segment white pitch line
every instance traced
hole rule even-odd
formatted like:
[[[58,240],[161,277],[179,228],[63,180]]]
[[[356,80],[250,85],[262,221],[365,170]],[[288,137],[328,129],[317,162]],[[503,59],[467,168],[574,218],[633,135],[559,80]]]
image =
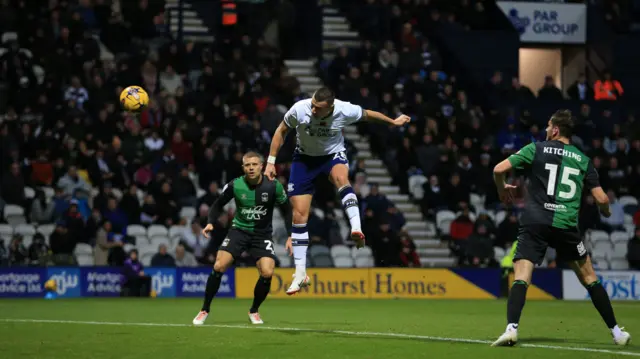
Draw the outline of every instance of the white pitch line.
[[[490,344],[492,341],[474,339],[441,337],[433,336],[394,333],[335,330],[328,330],[305,328],[273,327],[265,326],[232,325],[218,324],[207,324],[203,327],[238,329],[264,330],[279,331],[315,332],[346,335],[353,336],[371,336],[395,338],[412,339],[448,342],[483,344]],[[0,322],[15,323],[35,323],[97,325],[116,326],[164,327],[194,327],[193,325],[181,323],[155,323],[121,322],[85,321],[63,320],[31,319],[20,319],[0,318]],[[562,346],[535,344],[517,344],[521,347],[560,350],[586,352],[611,354],[640,357],[640,352],[633,352],[593,348]]]

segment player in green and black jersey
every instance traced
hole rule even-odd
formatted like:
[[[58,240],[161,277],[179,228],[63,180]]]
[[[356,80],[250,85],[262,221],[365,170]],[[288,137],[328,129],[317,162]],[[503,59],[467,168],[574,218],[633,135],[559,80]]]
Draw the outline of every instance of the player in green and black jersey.
[[[606,217],[611,216],[608,198],[600,186],[598,176],[590,159],[576,147],[570,143],[574,125],[570,111],[557,111],[548,122],[546,141],[530,144],[497,165],[494,170],[494,177],[500,199],[508,205],[512,199],[512,192],[516,187],[506,183],[506,176],[513,168],[527,170],[528,184],[525,205],[520,221],[518,244],[514,258],[515,280],[509,295],[507,313],[508,324],[505,333],[492,345],[497,346],[514,345],[517,341],[518,324],[525,301],[527,288],[530,282],[534,266],[541,263],[549,246],[555,248],[560,260],[569,261],[572,268],[588,291],[594,305],[612,332],[614,342],[619,345],[626,345],[630,339],[630,335],[617,325],[608,294],[598,279],[578,229],[578,219],[583,189],[589,190],[595,199],[602,214]]]
[[[243,157],[243,165],[244,175],[233,180],[224,186],[221,195],[211,207],[208,217],[208,224],[203,230],[203,234],[207,237],[214,228],[213,224],[220,215],[225,205],[233,199],[236,205],[236,210],[231,229],[219,248],[213,270],[207,281],[204,303],[202,309],[193,321],[196,326],[204,323],[210,310],[210,305],[219,288],[224,273],[243,252],[247,251],[257,260],[256,264],[260,275],[254,291],[254,300],[249,312],[249,318],[252,324],[262,324],[263,322],[258,312],[259,307],[270,291],[271,281],[275,266],[275,255],[272,238],[272,218],[275,205],[279,206],[285,220],[285,224],[290,234],[291,220],[291,210],[287,196],[281,183],[276,180],[270,180],[262,175],[264,162],[262,156],[254,152],[248,152]]]

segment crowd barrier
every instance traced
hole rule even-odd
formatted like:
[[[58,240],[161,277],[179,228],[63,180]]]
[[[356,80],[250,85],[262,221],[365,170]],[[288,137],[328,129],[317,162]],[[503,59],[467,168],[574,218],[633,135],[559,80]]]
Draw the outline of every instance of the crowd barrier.
[[[512,276],[505,276],[501,269],[432,269],[380,268],[358,269],[311,268],[307,271],[313,284],[298,295],[289,298],[381,299],[400,298],[427,299],[492,299],[500,297],[506,293],[505,286],[512,281]],[[118,267],[54,267],[46,268],[24,267],[0,268],[0,297],[41,297],[45,296],[44,283],[50,279],[56,280],[58,297],[118,297],[121,290],[121,273]],[[203,297],[210,268],[205,267],[195,268],[152,268],[145,268],[145,273],[151,277],[152,288],[158,297]],[[551,269],[538,269],[534,273],[527,295],[528,299],[551,300],[555,299],[584,300],[589,298],[587,292],[571,271]],[[640,272],[626,271],[602,271],[597,273],[612,300],[640,300]],[[217,297],[238,298],[252,298],[258,273],[255,268],[233,268],[226,271]],[[293,269],[278,268],[274,274],[270,297],[281,298],[287,297],[285,291],[291,283]]]

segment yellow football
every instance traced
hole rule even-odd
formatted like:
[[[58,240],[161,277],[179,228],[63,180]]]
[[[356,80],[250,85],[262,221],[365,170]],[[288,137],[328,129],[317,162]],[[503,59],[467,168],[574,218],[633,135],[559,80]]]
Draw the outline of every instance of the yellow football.
[[[148,106],[149,101],[149,97],[147,93],[144,89],[139,86],[129,86],[122,91],[120,95],[120,102],[123,109],[129,112],[139,112]]]

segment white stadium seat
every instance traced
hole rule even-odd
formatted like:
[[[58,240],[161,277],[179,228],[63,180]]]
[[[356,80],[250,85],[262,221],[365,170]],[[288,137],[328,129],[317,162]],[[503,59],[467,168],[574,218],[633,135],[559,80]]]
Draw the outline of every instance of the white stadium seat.
[[[365,246],[362,248],[358,248],[354,246],[352,249],[352,257],[354,258],[367,257],[372,257],[373,255],[371,247]]]
[[[191,207],[183,207],[180,211],[179,217],[182,218],[186,218],[188,221],[189,222],[196,216],[197,212],[195,208]]]
[[[625,214],[624,217],[624,224],[632,224],[634,223],[633,218],[633,216],[629,214]]]
[[[438,228],[442,228],[442,222],[447,221],[453,221],[456,217],[455,213],[451,211],[447,210],[441,210],[436,213],[436,225]]]
[[[618,199],[619,203],[624,207],[628,205],[637,205],[639,204],[637,199],[635,197],[631,196],[623,196]]]
[[[93,255],[83,254],[76,257],[79,266],[93,266],[94,264],[94,257]]]
[[[355,266],[358,268],[370,268],[374,266],[374,262],[373,257],[367,256],[369,257],[359,257],[355,258]]]
[[[619,231],[614,231],[610,236],[611,241],[615,243],[614,244],[617,242],[627,242],[630,238],[627,232]]]
[[[151,265],[151,261],[153,256],[155,253],[145,253],[145,254],[140,256],[140,261],[142,262],[143,266],[148,267]]]
[[[609,242],[610,240],[609,234],[607,232],[599,230],[591,230],[589,234],[589,237],[591,241],[595,244],[596,242],[603,241]]]
[[[129,225],[127,228],[127,235],[135,237],[140,236],[146,236],[147,234],[147,229],[144,227],[140,225]]]
[[[288,268],[292,266],[292,259],[290,256],[286,255],[279,255],[277,256],[280,262],[280,267],[284,268]]]
[[[494,256],[495,260],[499,262],[503,259],[506,254],[504,249],[501,247],[494,247]]]
[[[611,261],[610,265],[610,269],[613,270],[628,270],[629,268],[629,264],[627,260],[625,259],[615,259]]]
[[[353,258],[349,257],[339,256],[341,257],[335,257],[333,258],[335,267],[340,268],[350,268],[354,267],[355,264]]]
[[[626,257],[628,250],[628,241],[620,241],[615,243],[614,243],[612,255],[611,259],[612,258],[617,259],[621,259],[626,258]]]
[[[505,220],[507,213],[506,211],[498,211],[495,216],[495,222],[496,226],[497,226]]]
[[[284,256],[288,256],[287,250],[286,249],[284,245],[276,243],[273,244],[275,254],[279,257]]]
[[[40,225],[36,228],[36,232],[43,234],[47,239],[51,234],[52,234],[55,229],[55,224],[42,224],[44,225]]]
[[[170,228],[168,233],[169,237],[173,239],[175,238],[182,237],[183,233],[186,229],[186,227],[184,226],[175,225]]]
[[[74,254],[79,255],[93,255],[93,249],[89,244],[83,243],[78,243],[74,251]]]
[[[330,248],[331,254],[334,259],[338,257],[344,256],[351,257],[351,249],[348,247],[344,245],[335,245]]]
[[[22,237],[22,243],[24,247],[28,250],[29,246],[31,245],[33,241],[33,237],[28,235],[26,235]]]
[[[147,230],[147,236],[152,242],[154,237],[166,237],[168,236],[168,232],[167,228],[161,225],[151,225]]]
[[[18,224],[14,229],[14,233],[23,235],[24,236],[33,236],[36,234],[36,230],[34,226],[30,224]]]
[[[24,194],[27,199],[33,199],[35,196],[35,191],[33,188],[29,187],[25,187],[24,190]]]
[[[598,242],[594,242],[594,246],[593,253],[594,251],[594,256],[601,257],[610,258],[610,256],[613,250],[611,243],[608,241],[596,241]]]
[[[1,236],[11,238],[13,234],[13,230],[14,231],[12,226],[8,224],[0,224],[0,234]]]

